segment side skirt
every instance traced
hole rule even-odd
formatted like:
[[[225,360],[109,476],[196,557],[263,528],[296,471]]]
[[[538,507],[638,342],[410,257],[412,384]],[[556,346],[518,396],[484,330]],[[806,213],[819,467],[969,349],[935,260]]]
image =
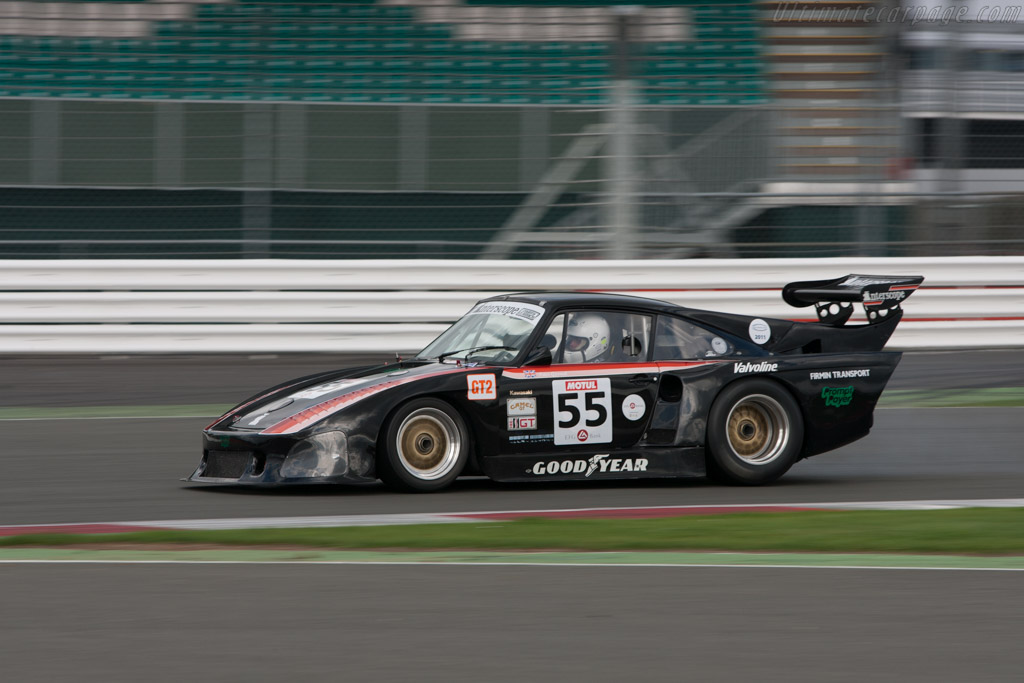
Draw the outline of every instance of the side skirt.
[[[494,456],[481,458],[481,465],[484,474],[494,480],[508,482],[621,479],[699,477],[706,475],[704,447],[689,447],[685,448],[649,448],[633,451],[610,451],[605,453],[570,455],[563,452],[542,454]]]

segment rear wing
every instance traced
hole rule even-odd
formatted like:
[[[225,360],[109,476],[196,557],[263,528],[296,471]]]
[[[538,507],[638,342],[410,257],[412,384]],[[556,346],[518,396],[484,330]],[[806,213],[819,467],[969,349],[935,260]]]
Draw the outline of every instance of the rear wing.
[[[881,276],[852,274],[832,280],[808,281],[789,283],[783,288],[782,297],[787,303],[797,308],[815,305],[820,322],[835,326],[843,326],[852,314],[854,301],[863,303],[869,324],[875,324],[891,317],[892,309],[899,309],[902,301],[911,295],[923,282],[924,276]]]

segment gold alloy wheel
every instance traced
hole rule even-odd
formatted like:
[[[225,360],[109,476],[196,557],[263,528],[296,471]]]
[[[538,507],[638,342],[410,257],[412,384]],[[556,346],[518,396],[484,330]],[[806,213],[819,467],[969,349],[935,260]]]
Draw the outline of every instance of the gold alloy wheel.
[[[772,462],[781,455],[789,441],[790,427],[790,420],[784,409],[774,398],[761,394],[746,396],[731,408],[726,422],[727,438],[730,449],[735,455],[748,464],[762,465]]]
[[[397,449],[400,462],[405,470],[419,479],[426,480],[439,479],[449,473],[458,462],[462,447],[461,433],[453,419],[444,411],[434,408],[422,408],[413,412],[404,419],[399,427],[397,435]]]

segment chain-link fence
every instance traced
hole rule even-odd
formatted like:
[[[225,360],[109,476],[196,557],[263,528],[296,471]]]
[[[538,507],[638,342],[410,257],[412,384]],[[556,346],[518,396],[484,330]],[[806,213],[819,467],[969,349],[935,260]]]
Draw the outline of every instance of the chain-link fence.
[[[970,3],[946,19],[946,7],[833,2],[648,2],[629,6],[591,1],[407,0],[317,3],[246,0],[239,2],[0,2],[0,257],[400,257],[547,258],[994,254],[1022,253],[1024,197],[1024,48],[1016,14],[985,15]]]

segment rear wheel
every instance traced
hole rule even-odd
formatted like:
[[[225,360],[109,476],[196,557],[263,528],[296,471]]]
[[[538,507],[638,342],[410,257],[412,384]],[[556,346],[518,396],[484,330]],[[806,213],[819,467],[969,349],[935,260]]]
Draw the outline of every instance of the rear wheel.
[[[412,401],[398,409],[388,421],[378,459],[378,476],[391,487],[409,491],[436,491],[448,486],[463,470],[468,459],[469,445],[468,433],[463,419],[450,405],[440,400],[423,398]]]
[[[709,476],[729,483],[751,485],[768,483],[779,478],[795,463],[803,442],[803,422],[797,403],[785,389],[773,381],[762,379],[749,379],[727,386],[713,404],[709,418],[707,435]]]

